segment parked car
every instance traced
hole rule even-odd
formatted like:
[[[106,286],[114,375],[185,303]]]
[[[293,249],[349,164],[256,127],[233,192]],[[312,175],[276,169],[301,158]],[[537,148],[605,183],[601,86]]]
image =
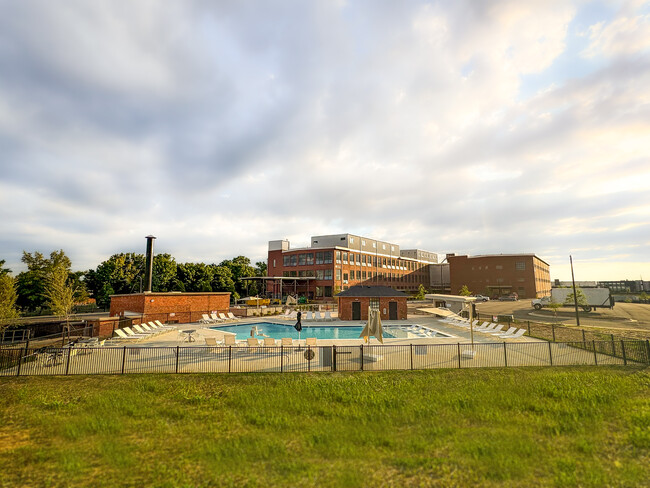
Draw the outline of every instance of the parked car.
[[[518,300],[518,296],[516,295],[504,295],[499,297],[499,301],[516,301]]]
[[[490,300],[490,298],[489,297],[478,294],[474,295],[473,295],[476,299],[477,303],[479,301],[485,302]]]

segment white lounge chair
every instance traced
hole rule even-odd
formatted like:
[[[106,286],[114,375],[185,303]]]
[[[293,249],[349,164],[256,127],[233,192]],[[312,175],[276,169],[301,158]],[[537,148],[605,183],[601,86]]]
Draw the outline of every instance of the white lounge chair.
[[[247,346],[250,347],[259,347],[260,345],[260,343],[258,339],[253,337],[248,337],[247,340]]]
[[[515,327],[511,327],[505,332],[502,331],[494,334],[495,336],[500,337],[507,335],[512,335],[518,329]]]
[[[114,333],[118,336],[119,339],[129,340],[136,341],[142,339],[142,337],[141,336],[129,335],[121,329],[115,329]]]
[[[288,318],[290,319],[294,319],[293,320],[297,319],[297,311],[293,311],[289,314]]]
[[[510,335],[505,335],[505,334],[497,336],[503,339],[515,339],[521,337],[526,333],[526,329],[520,329]]]
[[[176,327],[172,325],[167,324],[163,324],[159,321],[161,320],[155,320],[154,322],[159,328],[168,329],[175,329]],[[151,324],[151,323],[152,322],[148,323]]]
[[[136,325],[133,325],[133,329],[134,329],[136,333],[145,335],[150,336],[152,336],[156,334],[156,332],[150,330],[148,331],[146,330],[138,324],[134,324]]]
[[[323,320],[323,316],[321,312],[320,311],[316,311],[315,313],[314,311],[314,320],[321,321]]]
[[[488,334],[492,334],[492,335],[496,334],[503,333],[502,330],[504,326],[504,324],[501,324],[489,331],[487,331]]]
[[[282,338],[281,339],[281,345],[284,346],[293,346],[293,339],[289,337],[284,337]]]
[[[270,337],[265,337],[263,343],[264,346],[267,347],[275,347],[277,344],[275,339]]]
[[[129,327],[123,327],[122,330],[129,336],[131,336],[143,338],[150,336],[148,334],[136,333]]]
[[[306,346],[317,346],[317,338],[315,337],[307,337],[306,339],[305,337],[305,342]]]
[[[307,311],[303,313],[303,315],[302,319],[305,320],[313,320],[313,315],[311,311]]]
[[[207,324],[214,323],[214,322],[210,317],[208,314],[202,314],[202,318],[197,322]]]
[[[332,321],[333,319],[330,311],[325,311],[324,314],[324,320],[327,321]]]
[[[229,319],[224,315],[225,314],[220,312],[219,314],[218,312],[218,317],[223,321],[228,321]]]
[[[483,329],[479,329],[477,330],[478,332],[489,333],[495,329],[498,325],[497,323],[490,323],[490,324],[487,328]]]
[[[491,322],[486,321],[487,322],[483,322],[483,325],[482,323],[480,327],[475,327],[475,329],[473,330],[480,331],[484,330],[489,327],[490,323]]]
[[[223,340],[222,340],[221,344],[225,346],[235,346],[237,345],[236,340],[236,336],[233,334],[224,334]]]
[[[233,321],[236,321],[241,320],[238,317],[234,316],[235,315],[231,312],[227,312],[227,318]]]

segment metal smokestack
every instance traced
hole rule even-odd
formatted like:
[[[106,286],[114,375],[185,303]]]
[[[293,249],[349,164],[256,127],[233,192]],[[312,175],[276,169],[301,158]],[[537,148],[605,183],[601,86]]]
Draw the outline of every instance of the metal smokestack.
[[[146,254],[145,282],[144,292],[152,292],[153,261],[153,242],[156,237],[151,235],[146,236],[147,241]]]

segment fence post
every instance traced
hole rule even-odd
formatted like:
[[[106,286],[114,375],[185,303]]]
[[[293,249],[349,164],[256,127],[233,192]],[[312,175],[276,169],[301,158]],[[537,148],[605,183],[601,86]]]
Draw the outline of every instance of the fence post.
[[[283,351],[283,347],[282,343],[280,347],[281,349],[281,356],[280,354],[281,362],[281,372],[283,372],[283,360],[284,356]]]
[[[528,334],[529,338],[531,335],[530,322],[528,319],[527,324]]]
[[[363,350],[363,344],[361,344],[360,347],[361,359],[360,366],[360,370],[363,371],[364,367]]]
[[[414,369],[413,362],[413,345],[411,342],[410,347],[410,369],[412,370]]]
[[[552,342],[548,342],[549,356],[550,366],[553,366],[552,350],[551,343]]]
[[[122,367],[121,374],[124,374],[125,369],[125,365],[126,351],[127,347],[125,345],[123,348],[123,356]]]
[[[175,369],[175,373],[178,373],[179,367],[179,360],[180,346],[177,346],[176,349],[176,360]]]
[[[554,324],[550,324],[552,325],[552,332],[553,342],[556,342],[555,330],[555,326]]]
[[[504,359],[505,367],[509,366],[508,365],[507,360],[507,352],[506,343],[504,340],[503,344],[504,354]]]
[[[612,347],[612,354],[615,358],[616,354],[615,348],[614,335],[612,334],[610,334]]]
[[[596,349],[595,344],[595,340],[592,340],[592,345],[594,353],[594,358],[595,364],[597,367],[598,363]],[[584,329],[583,332],[584,334]]]
[[[582,332],[583,342],[584,347],[586,350],[586,339],[585,330],[583,329],[580,331]]]
[[[307,358],[311,358],[311,347],[309,344],[307,347]],[[307,360],[308,364],[308,372],[310,372],[311,359],[309,359]]]
[[[22,361],[23,363],[23,348],[21,347],[19,351],[21,351],[20,352],[17,371],[16,376],[20,376]],[[25,349],[25,356],[27,355],[27,351]]]
[[[332,348],[332,367],[334,372],[338,371],[337,370],[337,358],[336,345],[333,345]]]
[[[461,366],[461,358],[460,343],[457,343],[458,357],[458,367],[460,370]]]
[[[621,340],[622,356],[623,354],[624,365],[627,365],[626,353],[625,349],[624,342],[625,341]]]
[[[68,350],[65,375],[68,375],[69,373],[69,367],[70,363],[72,346],[71,345],[68,349]]]
[[[232,346],[229,346],[228,363],[228,371],[230,374],[231,370],[231,366],[232,350]]]
[[[648,364],[650,364],[650,340],[646,340],[647,359]]]

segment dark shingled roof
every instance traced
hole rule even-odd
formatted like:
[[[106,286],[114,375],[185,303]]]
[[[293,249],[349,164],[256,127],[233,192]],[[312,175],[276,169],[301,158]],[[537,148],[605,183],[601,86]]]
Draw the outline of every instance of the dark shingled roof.
[[[407,294],[403,292],[395,290],[389,287],[381,286],[368,286],[358,285],[350,288],[337,294],[336,297],[398,297],[407,296]]]

